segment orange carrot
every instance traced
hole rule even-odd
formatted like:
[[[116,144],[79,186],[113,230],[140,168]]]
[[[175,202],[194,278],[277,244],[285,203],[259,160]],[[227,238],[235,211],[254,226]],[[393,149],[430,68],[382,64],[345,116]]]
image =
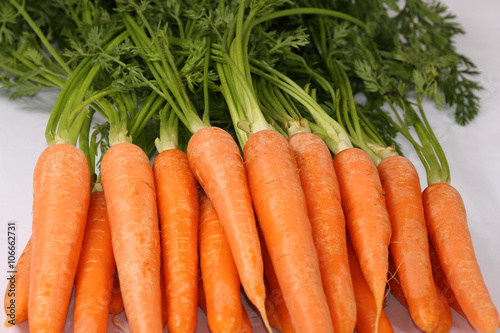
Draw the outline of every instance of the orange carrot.
[[[253,331],[249,316],[243,305],[241,306],[242,310],[242,317],[239,330],[237,331],[240,333],[250,333]]]
[[[4,306],[7,317],[5,324],[7,326],[18,324],[28,319],[28,308],[29,290],[32,249],[32,242],[30,238],[18,260],[14,269],[15,273],[10,275],[7,286],[4,299]]]
[[[50,146],[43,152],[39,158],[34,171],[34,189],[32,243],[32,254],[29,291],[28,316],[30,331],[34,333],[39,332],[61,332],[64,326],[71,295],[84,233],[90,196],[90,173],[87,160],[83,152],[74,146],[62,143]]]
[[[465,208],[461,196],[451,185],[443,183],[435,183],[426,188],[423,194],[424,207],[428,233],[444,273],[461,307],[472,326],[479,332],[493,332],[499,327],[499,318],[498,313],[491,299],[478,265],[472,243],[467,223]]]
[[[383,309],[379,314],[375,299],[366,281],[362,272],[361,267],[349,237],[347,239],[347,248],[351,273],[356,301],[357,309],[357,316],[356,329],[357,333],[374,332],[382,333],[387,332],[394,332],[392,327]],[[378,321],[378,329],[376,324]]]
[[[242,285],[248,298],[256,307],[267,324],[267,319],[265,313],[265,288],[263,278],[263,266],[252,203],[245,170],[239,149],[233,138],[224,130],[214,127],[207,127],[196,132],[189,141],[187,149],[188,158],[192,171],[214,206],[221,223],[230,246]]]
[[[115,270],[115,274],[113,280],[113,286],[110,303],[109,309],[109,313],[110,313],[112,317],[112,321],[114,322],[114,317],[120,313],[124,310],[123,298],[122,297],[120,288],[119,283],[119,279],[117,274]]]
[[[451,329],[452,323],[452,318],[450,306],[449,306],[443,293],[439,289],[436,284],[435,286],[436,291],[439,300],[438,321],[432,332],[435,333],[443,333],[447,332]],[[390,291],[395,297],[405,308],[409,309],[408,303],[404,294],[401,282],[400,281],[393,262],[390,258],[389,265],[388,282]]]
[[[300,172],[301,183],[306,198],[308,215],[311,222],[314,242],[317,250],[324,290],[326,295],[335,332],[353,332],[356,322],[356,307],[346,248],[345,218],[342,208],[340,191],[331,154],[325,143],[317,136],[309,132],[300,132],[291,136],[288,140],[297,162]]]
[[[263,260],[264,265],[265,277],[269,285],[272,300],[276,307],[276,308],[280,323],[280,327],[279,331],[283,333],[295,333],[296,331],[292,323],[292,319],[289,312],[287,307],[275,272],[266,246],[264,240],[261,241],[262,246],[262,250]]]
[[[391,228],[382,187],[377,169],[368,155],[360,149],[348,148],[335,155],[334,161],[342,198],[343,209],[346,219],[347,230],[351,238],[352,244],[359,260],[364,277],[374,296],[378,314],[381,313],[385,294],[386,278],[388,267],[389,244],[391,237]]]
[[[166,325],[168,321],[167,299],[167,296],[166,285],[163,272],[164,272],[163,267],[161,267],[160,283],[161,291],[161,298],[162,318],[162,327],[164,328]]]
[[[434,328],[433,333],[444,333],[449,332],[452,326],[452,318],[451,309],[447,302],[447,301],[444,295],[436,285],[436,291],[438,295],[439,299],[439,320],[437,326]]]
[[[160,273],[161,253],[154,178],[149,160],[146,155],[138,146],[128,143],[119,143],[108,149],[103,158],[101,166],[101,175],[108,211],[114,255],[120,280],[120,285],[126,313],[131,331],[135,333],[145,332],[150,333],[163,331],[161,317],[161,298]]]
[[[186,154],[180,150],[174,149],[169,149],[160,153],[155,159],[153,166],[160,223],[163,271],[166,287],[166,307],[169,332],[194,332],[196,328],[197,304],[197,285],[198,263],[197,237],[198,231],[198,213],[199,207],[197,182],[190,169]]]
[[[198,285],[198,304],[202,310],[206,315],[207,312],[207,308],[205,294],[203,285],[203,281],[201,275],[201,271],[199,272]],[[241,324],[239,330],[236,332],[243,333],[248,333],[252,332],[252,328],[250,320],[246,311],[244,307],[242,305],[242,315]]]
[[[313,240],[310,222],[307,213],[306,202],[298,174],[296,161],[287,141],[281,134],[272,130],[261,130],[251,136],[244,147],[245,167],[247,171],[252,198],[259,223],[288,309],[292,318],[296,330],[302,332],[333,332],[333,327],[328,306],[322,284],[317,254]]]
[[[91,194],[86,227],[75,280],[74,332],[106,332],[109,317],[108,312],[113,284],[113,278],[115,270],[115,263],[112,250],[111,237],[107,215],[106,203],[101,185],[95,185],[93,194]]]
[[[266,300],[265,304],[266,310],[266,314],[268,318],[270,326],[275,328],[280,332],[282,332],[282,329],[278,311],[276,305],[272,296],[272,293],[267,281],[268,280],[265,280],[266,288]],[[264,269],[264,272],[266,272],[266,269]]]
[[[432,267],[433,275],[435,282],[438,287],[443,294],[449,305],[463,317],[466,318],[466,316],[459,304],[446,278],[439,262],[439,260],[432,244],[429,244],[429,250],[431,263]]]
[[[228,242],[224,234],[216,212],[211,202],[204,193],[200,193],[199,239],[200,264],[202,276],[207,312],[208,326],[212,332],[235,332],[240,329],[242,318],[242,312],[240,288],[240,283],[238,275]]]
[[[429,255],[428,239],[423,208],[420,183],[417,171],[409,160],[401,156],[390,156],[382,160],[378,168],[382,185],[385,191],[386,205],[389,214],[392,231],[390,250],[395,265],[398,269],[398,274],[411,316],[416,325],[426,332],[432,332],[439,320],[439,300],[434,283]]]
[[[206,299],[204,290],[204,286],[200,267],[198,267],[198,276],[197,285],[198,295],[197,299],[198,305],[206,315],[207,312],[206,303]]]

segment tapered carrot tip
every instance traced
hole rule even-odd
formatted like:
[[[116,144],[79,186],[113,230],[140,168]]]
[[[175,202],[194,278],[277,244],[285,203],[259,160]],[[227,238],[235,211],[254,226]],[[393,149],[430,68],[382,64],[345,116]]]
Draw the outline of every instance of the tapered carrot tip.
[[[472,326],[479,332],[493,332],[498,328],[499,316],[484,282],[475,254],[467,222],[465,208],[460,194],[450,184],[436,183],[428,187],[423,193],[423,199],[426,221],[429,235],[444,273],[456,297],[459,304]]]

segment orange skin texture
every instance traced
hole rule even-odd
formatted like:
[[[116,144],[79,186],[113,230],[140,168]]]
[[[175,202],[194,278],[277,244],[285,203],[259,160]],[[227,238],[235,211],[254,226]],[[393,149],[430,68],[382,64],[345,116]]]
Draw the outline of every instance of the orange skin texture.
[[[113,278],[115,270],[115,263],[112,248],[110,232],[105,199],[103,191],[95,191],[91,195],[86,227],[79,260],[75,281],[74,332],[93,332],[98,333],[107,331],[107,325],[109,318],[108,310],[110,304],[113,285]]]
[[[438,323],[434,329],[432,333],[444,333],[449,332],[452,326],[452,316],[451,309],[444,295],[436,285],[436,291],[438,295],[439,301],[439,319]]]
[[[29,291],[28,316],[30,332],[61,332],[64,328],[68,307],[70,301],[82,243],[83,239],[90,197],[90,173],[87,160],[83,152],[74,146],[67,144],[57,144],[49,147],[42,152],[35,167],[33,187],[34,191],[33,212],[32,243],[32,254]]]
[[[435,333],[445,333],[450,331],[452,324],[452,318],[451,309],[443,293],[439,289],[437,285],[435,285],[436,293],[439,299],[438,320],[437,324],[434,328],[432,332]],[[389,288],[391,292],[398,301],[407,309],[409,309],[398,274],[396,272],[392,259],[390,259],[389,266],[388,280]]]
[[[409,160],[401,156],[391,156],[384,159],[377,167],[379,172],[382,185],[385,191],[386,205],[389,214],[392,230],[390,249],[391,255],[398,270],[398,274],[411,316],[416,325],[426,332],[432,332],[439,320],[439,300],[434,283],[429,255],[428,239],[422,200],[421,188],[417,171]]]
[[[359,333],[367,333],[376,332],[380,333],[393,332],[393,329],[384,311],[382,310],[379,317],[378,326],[378,331],[376,328],[377,314],[378,310],[376,304],[375,299],[363,275],[360,264],[350,241],[348,239],[347,244],[347,248],[351,273],[356,301],[357,309],[357,314],[356,331]]]
[[[240,325],[240,329],[237,331],[240,333],[250,333],[253,331],[249,316],[248,315],[243,305],[241,306],[242,310],[242,317]]]
[[[257,308],[266,322],[265,307],[265,287],[263,279],[263,268],[261,251],[247,178],[240,151],[234,139],[225,131],[216,127],[207,127],[196,132],[189,141],[187,149],[188,160],[193,173],[214,206],[225,233],[245,292],[248,298]]]
[[[450,185],[443,183],[437,183],[427,187],[423,193],[424,208],[428,232],[442,269],[460,306],[471,324],[478,332],[494,332],[499,326],[499,316],[483,280],[476,258],[467,222],[465,208],[461,197],[457,190]]]
[[[311,225],[308,217],[305,197],[302,189],[296,161],[287,141],[281,134],[272,130],[262,130],[251,136],[244,148],[245,163],[254,206],[262,233],[268,250],[288,309],[292,318],[296,330],[300,332],[333,332],[333,327],[328,306],[322,284],[317,254],[312,235]]]
[[[431,263],[432,267],[433,275],[435,282],[438,287],[443,294],[449,305],[463,317],[466,318],[465,314],[461,308],[442,270],[436,253],[432,245],[429,243],[429,250]]]
[[[201,272],[199,272],[198,283],[197,282],[198,288],[198,304],[202,310],[206,315],[207,312],[207,308],[205,295],[204,290],[203,281],[201,276]],[[242,304],[242,318],[240,324],[240,329],[236,332],[243,333],[252,332],[252,328],[250,320],[247,313],[245,309]]]
[[[205,194],[200,193],[199,241],[200,263],[205,299],[208,324],[211,331],[215,333],[222,332],[237,332],[240,328],[242,317],[242,310],[240,288],[240,282],[237,271],[228,242],[224,234],[216,212],[211,202]]]
[[[353,332],[356,322],[356,306],[350,273],[346,245],[345,219],[342,207],[340,191],[333,161],[328,148],[324,142],[316,135],[308,132],[301,132],[291,136],[288,140],[297,162],[300,172],[301,183],[306,198],[308,215],[311,222],[313,237],[317,250],[323,284],[335,330],[336,333]]]
[[[272,293],[267,280],[266,269],[265,267],[264,270],[266,279],[265,282],[267,282],[266,285],[266,301],[265,305],[266,309],[266,312],[270,325],[275,328],[280,332],[282,332],[281,322],[280,320],[278,311],[275,303],[273,297]]]
[[[109,313],[113,316],[117,315],[123,311],[124,309],[123,299],[121,293],[118,276],[116,273],[113,278],[113,286],[110,303],[109,309]]]
[[[163,331],[161,312],[161,288],[160,283],[161,267],[161,252],[155,188],[153,172],[146,154],[137,146],[129,143],[119,143],[108,149],[103,158],[101,166],[102,185],[104,190],[108,211],[112,240],[113,250],[120,281],[120,287],[127,317],[131,331],[135,333],[151,333]]]
[[[197,181],[191,171],[186,154],[180,150],[171,149],[162,152],[155,158],[153,166],[157,196],[161,236],[163,273],[166,287],[166,307],[169,332],[194,332],[196,328],[197,303],[198,250],[197,246],[199,205]]]
[[[8,282],[6,292],[5,291],[4,303],[5,313],[9,314],[11,310],[7,308],[11,303],[11,299],[15,304],[15,316],[13,320],[14,325],[20,323],[28,319],[28,304],[29,294],[30,274],[31,266],[32,240],[30,238],[16,264],[15,269],[16,273],[11,274],[15,278],[14,284],[15,296],[13,295],[9,296],[10,282]],[[12,322],[12,320],[8,315],[5,325],[8,326],[12,326],[8,321]]]
[[[356,148],[349,148],[335,155],[334,162],[342,197],[343,208],[346,219],[347,230],[361,267],[364,277],[374,296],[378,311],[381,311],[385,295],[386,277],[388,268],[389,245],[391,238],[391,225],[385,203],[384,193],[377,169],[373,162],[365,152]]]
[[[160,275],[161,295],[162,318],[162,326],[164,329],[168,321],[167,301],[167,297],[166,286],[164,277],[164,273],[163,265],[161,269],[162,274]]]
[[[279,319],[280,328],[278,330],[282,333],[295,333],[296,331],[292,323],[292,319],[289,312],[285,302],[283,296],[281,289],[268,252],[264,242],[262,239],[262,249],[263,259],[264,265],[265,277],[268,283],[270,291],[270,297],[276,308]]]

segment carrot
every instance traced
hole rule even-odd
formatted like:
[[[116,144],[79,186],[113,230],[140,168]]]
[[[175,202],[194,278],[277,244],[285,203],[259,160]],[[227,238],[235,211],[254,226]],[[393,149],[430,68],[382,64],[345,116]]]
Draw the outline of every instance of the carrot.
[[[266,300],[265,304],[266,310],[266,314],[270,325],[275,328],[280,332],[282,332],[281,322],[280,320],[278,311],[272,295],[272,293],[268,283],[266,279],[265,278],[266,290]],[[264,272],[266,272],[266,269],[264,269]]]
[[[93,194],[91,194],[86,227],[75,280],[74,332],[106,332],[109,315],[108,313],[113,285],[113,278],[115,270],[115,263],[112,250],[111,237],[104,194],[100,185],[95,185]]]
[[[204,289],[204,285],[201,272],[201,269],[198,265],[198,274],[197,285],[198,295],[197,299],[198,305],[202,310],[205,314],[207,313],[206,300]]]
[[[253,331],[249,316],[243,305],[241,306],[242,310],[242,317],[239,330],[237,331],[240,333],[250,333]]]
[[[81,150],[69,144],[62,143],[53,145],[44,150],[38,159],[34,172],[34,186],[32,241],[32,252],[28,309],[28,319],[31,332],[61,332],[64,326],[71,295],[84,233],[90,196],[90,173],[87,159]]]
[[[204,193],[200,193],[199,240],[200,263],[207,311],[208,326],[212,332],[235,332],[240,329],[242,318],[242,311],[240,289],[240,283],[238,275],[228,242],[224,235],[216,212],[211,202]]]
[[[346,248],[345,218],[343,213],[339,186],[332,158],[327,145],[317,136],[309,132],[300,132],[291,136],[288,140],[297,162],[300,172],[301,183],[306,198],[308,215],[311,222],[313,239],[317,250],[324,290],[326,295],[335,332],[353,332],[356,322],[356,307]]]
[[[379,172],[382,185],[385,191],[386,205],[389,214],[392,231],[390,250],[395,265],[398,269],[398,274],[411,316],[416,325],[426,332],[432,332],[439,320],[439,300],[434,283],[429,255],[428,239],[423,208],[420,183],[417,171],[409,160],[401,156],[390,156],[383,159],[377,168]]]
[[[435,282],[438,287],[443,294],[449,305],[451,307],[456,311],[462,316],[466,319],[466,316],[459,304],[446,278],[439,262],[439,260],[432,244],[429,244],[429,250],[431,263],[432,267],[433,275]]]
[[[202,310],[206,315],[207,312],[207,308],[205,294],[203,285],[203,281],[201,275],[201,271],[199,272],[198,283],[198,304]],[[242,305],[242,317],[240,327],[238,331],[236,332],[245,333],[252,332],[252,328],[250,320],[246,311],[244,307]]]
[[[283,295],[275,272],[266,246],[264,241],[262,239],[262,249],[263,261],[264,265],[265,277],[269,285],[271,296],[272,301],[274,302],[279,319],[280,325],[279,331],[283,333],[295,333],[296,331],[292,323],[292,319],[289,312],[285,302],[283,298]]]
[[[378,314],[381,313],[385,294],[386,278],[388,267],[389,244],[391,237],[391,228],[382,187],[377,169],[368,155],[360,149],[354,148],[348,148],[335,155],[334,160],[335,168],[339,182],[343,208],[346,219],[347,230],[351,238],[352,244],[359,260],[364,277],[374,296]]]
[[[433,333],[442,333],[449,332],[452,326],[452,318],[451,309],[447,302],[447,301],[444,295],[436,285],[436,291],[438,295],[439,299],[439,320],[437,326],[434,328]]]
[[[9,277],[4,299],[4,307],[7,318],[5,324],[7,326],[18,324],[28,319],[28,308],[29,290],[32,249],[32,240],[30,238],[18,260],[14,269],[14,272]]]
[[[435,286],[436,291],[439,300],[438,321],[432,332],[435,333],[442,333],[447,332],[451,329],[452,323],[452,318],[450,306],[449,306],[443,293],[439,289],[436,284]],[[389,288],[391,292],[395,297],[405,308],[409,309],[408,303],[404,294],[401,282],[397,273],[392,259],[390,259],[389,265],[388,282]]]
[[[472,326],[479,332],[493,332],[499,327],[499,316],[483,280],[475,255],[467,222],[465,208],[461,196],[451,185],[444,183],[436,183],[427,187],[423,193],[423,201],[428,233],[444,273],[461,307]]]
[[[376,332],[381,333],[394,331],[384,311],[379,312],[374,296],[366,281],[356,254],[349,238],[347,238],[347,246],[350,268],[357,308],[357,313],[356,330],[358,333],[371,332]]]
[[[111,315],[111,321],[114,326],[120,330],[124,332],[128,332],[128,330],[115,320],[115,316],[121,313],[124,309],[124,305],[122,296],[119,284],[119,280],[116,269],[113,280],[113,285],[110,302],[109,307],[109,312]]]
[[[155,158],[153,166],[160,223],[163,272],[166,288],[166,307],[169,332],[194,332],[196,328],[197,304],[197,285],[198,263],[197,238],[198,228],[198,213],[199,207],[197,182],[190,169],[186,154],[180,150],[174,149],[169,149],[162,152]]]
[[[298,174],[296,161],[287,141],[281,134],[272,130],[261,130],[251,136],[244,147],[245,167],[247,171],[252,198],[259,223],[288,309],[296,330],[302,332],[333,332],[333,326],[324,291],[322,285],[317,254],[312,236],[311,226],[307,213],[306,202]]]
[[[250,301],[255,305],[267,324],[267,319],[265,315],[265,288],[263,278],[263,266],[260,246],[258,238],[254,213],[245,170],[239,149],[233,138],[225,131],[216,127],[206,127],[196,132],[190,139],[187,149],[187,156],[193,173],[212,203],[219,218],[231,250],[243,288]]]
[[[104,155],[101,166],[101,175],[108,211],[114,255],[120,279],[120,285],[126,313],[131,331],[135,333],[144,332],[162,332],[160,272],[161,255],[154,178],[149,160],[144,152],[138,146],[128,143],[120,143],[112,146]]]
[[[111,314],[111,318],[112,322],[116,325],[115,320],[115,316],[122,312],[124,309],[123,299],[121,293],[119,282],[119,279],[116,270],[113,279],[113,286],[112,290],[110,303],[109,308],[109,313]]]
[[[167,296],[166,285],[163,272],[164,272],[163,267],[161,269],[160,279],[161,295],[161,300],[162,320],[162,326],[164,329],[168,321],[167,299]]]

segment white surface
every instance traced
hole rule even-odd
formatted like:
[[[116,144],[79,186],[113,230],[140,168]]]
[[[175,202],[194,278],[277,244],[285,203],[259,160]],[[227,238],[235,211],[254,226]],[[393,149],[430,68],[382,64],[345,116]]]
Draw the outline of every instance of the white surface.
[[[453,123],[450,112],[438,111],[429,104],[426,108],[428,117],[447,155],[452,173],[452,183],[462,195],[467,209],[469,225],[479,264],[495,305],[500,309],[500,285],[497,281],[500,274],[500,220],[500,178],[498,174],[500,167],[500,150],[498,146],[500,137],[500,67],[498,63],[500,56],[500,44],[497,39],[500,32],[500,2],[494,0],[475,2],[465,0],[455,1],[448,0],[449,6],[468,34],[455,39],[459,51],[472,59],[482,73],[479,79],[485,88],[481,95],[481,113],[468,127],[461,127]],[[32,98],[10,101],[5,92],[0,91],[0,196],[0,296],[4,292],[7,280],[7,223],[15,220],[17,224],[17,250],[19,256],[31,233],[32,177],[37,158],[46,146],[44,132],[49,113],[57,95],[51,90]],[[385,310],[396,332],[420,332],[412,323],[407,311],[390,295]],[[469,324],[454,312],[452,332],[474,332]],[[405,154],[415,163],[422,178],[422,186],[425,187],[425,173],[416,155],[406,145]],[[23,323],[7,330],[0,324],[1,330],[7,333],[27,332],[27,324]],[[201,317],[198,332],[207,332],[205,318]],[[0,310],[0,323],[4,322],[5,314]],[[260,321],[251,313],[252,323]],[[110,332],[120,332],[115,328],[110,326]],[[261,327],[254,331],[263,332],[262,325],[255,324]],[[65,331],[72,331],[70,323]]]

